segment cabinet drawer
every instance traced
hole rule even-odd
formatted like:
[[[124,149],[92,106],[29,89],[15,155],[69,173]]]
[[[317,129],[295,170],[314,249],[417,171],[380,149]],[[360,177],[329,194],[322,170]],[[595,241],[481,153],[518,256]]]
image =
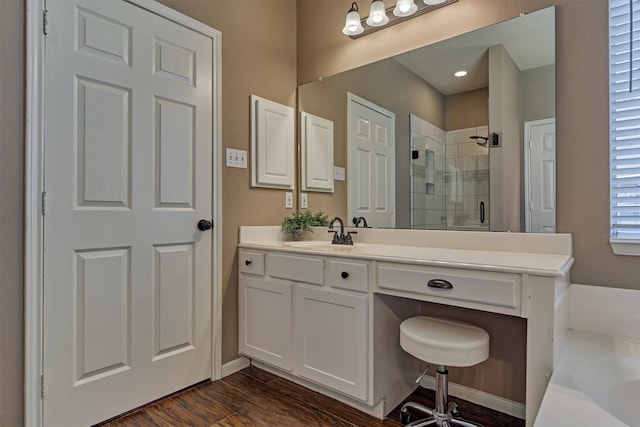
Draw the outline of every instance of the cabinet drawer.
[[[354,291],[368,293],[368,264],[361,262],[332,259],[328,263],[328,279],[330,287]]]
[[[377,285],[381,290],[385,289],[395,291],[407,292],[426,297],[421,299],[437,302],[441,299],[446,299],[463,301],[513,309],[520,308],[521,277],[517,274],[501,273],[431,267],[419,267],[407,265],[391,264],[380,264],[378,268]],[[452,289],[441,289],[429,286],[429,282],[435,279],[440,279],[451,283]],[[432,284],[437,286],[437,282]]]
[[[307,283],[320,285],[324,285],[324,259],[318,258],[294,255],[288,255],[272,253],[267,253],[267,272],[269,276]]]
[[[244,273],[263,276],[265,272],[264,261],[264,254],[259,252],[248,251],[244,250],[239,250],[239,272]]]

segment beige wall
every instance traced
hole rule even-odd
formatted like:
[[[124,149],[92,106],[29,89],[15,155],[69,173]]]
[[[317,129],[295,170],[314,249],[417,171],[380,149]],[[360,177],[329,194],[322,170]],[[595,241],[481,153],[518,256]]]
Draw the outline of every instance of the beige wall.
[[[391,28],[354,40],[342,35],[340,30],[351,0],[330,1],[299,1],[298,6],[298,82],[304,83],[438,41],[446,38],[552,5],[558,5],[556,13],[556,99],[558,183],[557,232],[572,233],[575,261],[571,275],[572,283],[640,289],[640,262],[634,257],[614,256],[608,242],[609,229],[608,126],[608,82],[607,0],[464,0]]]
[[[488,99],[489,95],[488,88],[479,89],[452,95],[446,96],[445,101],[445,114],[446,124],[444,130],[449,131],[474,127],[488,126]]]
[[[23,414],[22,402],[23,386],[23,267],[23,149],[24,103],[23,99],[24,85],[24,0],[0,0],[0,426],[22,426]]]
[[[522,118],[523,123],[529,121],[551,118],[556,116],[555,107],[555,65],[550,65],[532,69],[522,72],[521,77]]]
[[[499,134],[500,142],[500,147],[492,147],[489,151],[489,162],[491,166],[490,180],[490,231],[521,231],[521,189],[522,163],[521,114],[520,71],[515,64],[504,47],[500,45],[491,47],[489,51],[489,130]]]

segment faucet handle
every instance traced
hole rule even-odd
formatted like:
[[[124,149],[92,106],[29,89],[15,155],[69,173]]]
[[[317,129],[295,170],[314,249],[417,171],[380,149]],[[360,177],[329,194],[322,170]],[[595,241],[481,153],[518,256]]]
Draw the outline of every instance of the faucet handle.
[[[328,230],[329,233],[334,233],[333,238],[331,243],[334,244],[340,244],[340,240],[337,231],[334,232],[333,230]]]
[[[357,231],[348,231],[345,237],[345,244],[348,245],[353,245],[354,243],[353,244],[352,234],[357,234]]]

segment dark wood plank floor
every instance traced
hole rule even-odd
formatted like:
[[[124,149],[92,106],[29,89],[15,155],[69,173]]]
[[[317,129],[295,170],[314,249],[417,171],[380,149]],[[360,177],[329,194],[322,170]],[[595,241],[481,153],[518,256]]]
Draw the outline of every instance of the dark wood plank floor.
[[[215,382],[206,382],[99,425],[103,427],[131,426],[135,427],[216,426],[236,427],[253,426],[343,426],[400,427],[399,416],[400,406],[393,411],[386,420],[379,420],[337,401],[255,367],[250,367]],[[521,427],[525,425],[524,421],[453,397],[466,419],[483,424],[487,427]],[[433,391],[419,389],[408,399],[433,407]]]

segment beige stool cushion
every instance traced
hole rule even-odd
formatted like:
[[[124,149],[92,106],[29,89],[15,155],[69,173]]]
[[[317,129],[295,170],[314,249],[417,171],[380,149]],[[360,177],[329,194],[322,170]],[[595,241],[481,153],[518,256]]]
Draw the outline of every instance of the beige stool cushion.
[[[400,345],[406,352],[423,361],[438,365],[464,367],[475,365],[487,359],[489,355],[489,334],[483,329],[476,326],[461,322],[423,316],[418,316],[404,320],[400,326]]]

